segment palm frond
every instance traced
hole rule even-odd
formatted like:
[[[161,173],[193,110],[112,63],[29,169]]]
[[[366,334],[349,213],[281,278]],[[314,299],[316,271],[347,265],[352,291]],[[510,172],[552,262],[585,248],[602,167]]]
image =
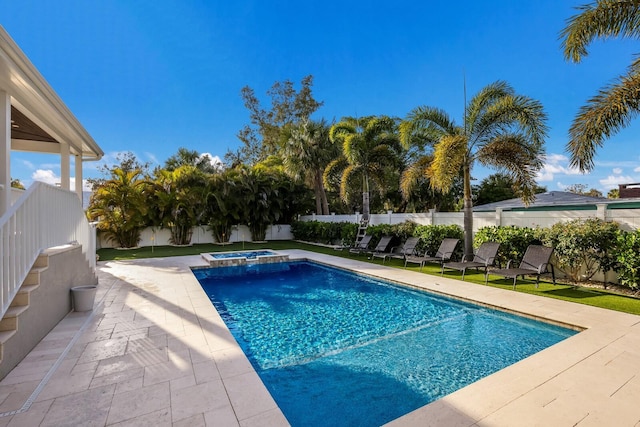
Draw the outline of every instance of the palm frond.
[[[488,143],[496,136],[505,133],[520,133],[526,136],[532,144],[542,146],[547,135],[548,129],[546,125],[547,116],[542,105],[539,101],[520,95],[507,95],[497,99],[488,107],[482,116],[478,118],[474,131],[470,136],[472,143]]]
[[[571,138],[566,147],[570,154],[570,165],[576,167],[581,171],[588,171],[594,168],[594,157],[596,149],[602,146],[605,139],[610,137],[629,124],[631,120],[637,116],[640,109],[640,72],[632,68],[629,75],[618,77],[617,82],[602,89],[581,108],[578,115],[574,120],[569,132]]]
[[[507,82],[501,81],[496,81],[482,88],[469,102],[465,110],[466,127],[465,131],[468,135],[480,133],[477,129],[481,124],[479,121],[485,116],[488,109],[502,98],[513,95],[515,93],[513,89]]]
[[[348,163],[344,157],[345,156],[340,156],[328,164],[323,173],[323,183],[328,190],[334,190],[338,187],[337,183],[339,180],[339,176],[343,169],[347,167]]]
[[[497,168],[502,171],[513,179],[516,192],[522,199],[525,204],[530,203],[533,199],[535,193],[536,183],[535,179],[538,171],[542,168],[544,151],[542,147],[530,143],[529,139],[524,135],[520,134],[506,134],[495,137],[492,142],[483,146],[477,153],[477,158],[480,163],[486,166],[492,166]]]
[[[404,200],[408,200],[419,184],[421,180],[429,179],[430,170],[431,164],[433,160],[433,156],[429,155],[424,155],[415,162],[408,166],[402,173],[400,183],[400,189]]]
[[[636,39],[640,37],[640,2],[633,0],[599,0],[599,1],[583,5],[575,8],[581,12],[573,16],[567,20],[567,26],[560,32],[561,44],[566,59],[578,63],[588,54],[587,47],[595,38],[605,38],[622,36]]]
[[[445,192],[450,189],[456,177],[459,176],[462,167],[468,159],[467,146],[467,138],[463,135],[446,135],[438,142],[434,148],[434,157],[431,168],[431,184],[434,189]]]
[[[444,134],[454,134],[459,132],[458,128],[455,123],[445,111],[438,108],[425,106],[421,106],[412,110],[404,121],[413,125],[404,125],[403,135],[401,135],[403,142],[412,133],[419,132],[428,137],[434,137],[433,142],[435,142]]]
[[[358,188],[355,182],[359,177],[360,168],[354,165],[349,165],[342,171],[342,176],[340,182],[340,196],[343,201],[347,203],[350,197],[351,192],[354,187]]]

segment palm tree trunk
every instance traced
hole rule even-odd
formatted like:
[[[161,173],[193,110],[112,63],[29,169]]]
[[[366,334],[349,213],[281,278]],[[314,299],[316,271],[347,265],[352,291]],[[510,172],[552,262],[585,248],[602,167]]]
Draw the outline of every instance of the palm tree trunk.
[[[472,207],[473,207],[471,191],[471,181],[470,166],[467,162],[463,168],[463,213],[464,235],[464,258],[470,261],[473,257],[473,214]]]
[[[329,215],[328,199],[327,198],[322,176],[323,172],[322,170],[318,169],[315,176],[316,195],[316,199],[317,207],[318,209],[318,203],[320,204],[319,209],[316,213],[324,215]]]

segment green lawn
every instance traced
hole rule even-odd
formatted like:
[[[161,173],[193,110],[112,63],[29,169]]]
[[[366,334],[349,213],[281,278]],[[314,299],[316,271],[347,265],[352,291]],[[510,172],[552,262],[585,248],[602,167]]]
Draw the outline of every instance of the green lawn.
[[[291,241],[272,241],[265,243],[236,243],[228,245],[200,244],[187,247],[162,246],[123,250],[117,249],[101,249],[97,251],[101,261],[135,259],[192,255],[208,252],[216,252],[237,250],[272,249],[300,249],[381,264],[380,258],[372,261],[361,255],[351,254],[347,251],[341,251],[323,247]],[[554,285],[549,282],[542,281],[537,289],[533,281],[523,281],[519,280],[516,291],[569,301],[634,314],[640,314],[640,299],[620,295],[597,289],[566,285]],[[489,286],[512,290],[512,280],[499,278],[498,276],[490,276]],[[484,275],[470,270],[465,276],[465,281],[484,286]],[[422,273],[440,276],[440,267],[436,265],[426,265]],[[403,268],[403,263],[399,260],[392,260],[385,264],[397,268]],[[460,278],[460,272],[448,271],[444,275],[451,278]],[[418,271],[420,266],[408,266],[409,270]]]

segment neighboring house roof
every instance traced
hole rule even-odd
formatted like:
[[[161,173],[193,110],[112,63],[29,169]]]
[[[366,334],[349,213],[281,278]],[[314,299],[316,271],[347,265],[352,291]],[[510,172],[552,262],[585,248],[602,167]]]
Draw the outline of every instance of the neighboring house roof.
[[[521,198],[518,198],[497,202],[476,206],[472,210],[476,212],[494,211],[498,208],[505,210],[535,209],[556,207],[577,206],[594,206],[597,204],[607,204],[615,201],[602,197],[592,197],[569,192],[555,191],[535,194],[535,200],[526,208]]]

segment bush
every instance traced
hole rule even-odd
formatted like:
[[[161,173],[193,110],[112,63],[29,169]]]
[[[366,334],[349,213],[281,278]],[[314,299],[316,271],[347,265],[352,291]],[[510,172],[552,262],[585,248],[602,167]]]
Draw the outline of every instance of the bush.
[[[640,229],[633,232],[619,232],[616,241],[616,246],[614,250],[615,260],[614,270],[618,275],[618,280],[621,285],[628,286],[633,289],[637,289],[640,282]]]
[[[354,242],[357,231],[357,224],[342,222],[335,223],[315,221],[293,221],[291,225],[291,231],[295,239],[308,242],[312,242],[328,244],[332,244],[341,243],[348,246]]]
[[[500,243],[500,248],[496,257],[496,262],[501,266],[506,266],[509,260],[522,260],[527,247],[532,244],[541,244],[541,230],[526,227],[504,226],[491,226],[479,229],[475,235],[474,240],[474,246],[478,247],[485,242],[496,242]]]
[[[416,248],[419,253],[424,253],[425,251],[430,255],[435,255],[444,238],[456,238],[462,240],[463,238],[463,232],[462,228],[456,225],[426,225],[416,227],[413,235],[420,238],[420,242],[417,248]],[[453,257],[455,259],[461,259],[463,252],[463,245],[459,244],[457,247]]]
[[[542,231],[542,239],[544,244],[554,247],[554,252],[556,260],[556,266],[562,270],[572,281],[590,280],[599,270],[606,272],[613,268],[615,256],[613,252],[616,245],[619,228],[618,224],[614,222],[606,222],[596,218],[584,220],[580,219],[555,224],[551,227]]]

